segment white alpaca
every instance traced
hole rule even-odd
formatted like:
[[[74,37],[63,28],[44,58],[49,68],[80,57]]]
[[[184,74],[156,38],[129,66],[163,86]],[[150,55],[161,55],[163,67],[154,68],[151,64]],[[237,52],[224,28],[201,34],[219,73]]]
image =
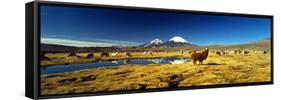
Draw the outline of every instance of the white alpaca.
[[[116,52],[111,54],[112,57],[116,57],[118,53],[119,52]]]
[[[153,51],[150,51],[146,54],[153,55],[152,52]]]
[[[148,52],[144,51],[146,52],[143,52],[143,55],[147,55]]]
[[[152,52],[153,51],[147,51],[143,52],[143,55],[153,55]]]

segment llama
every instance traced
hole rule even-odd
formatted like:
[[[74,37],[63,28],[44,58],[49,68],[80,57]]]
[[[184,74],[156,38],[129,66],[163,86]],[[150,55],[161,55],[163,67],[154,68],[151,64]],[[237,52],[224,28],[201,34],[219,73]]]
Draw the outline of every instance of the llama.
[[[147,51],[143,52],[143,55],[153,55],[152,52],[153,51]]]
[[[48,57],[47,57],[45,52],[44,52],[40,55],[40,59],[43,61],[50,61],[52,60]]]
[[[238,54],[241,54],[243,52],[240,50],[238,50]]]
[[[249,51],[244,51],[245,56],[246,55],[250,53]]]
[[[221,52],[217,51],[216,54],[220,56],[222,55]]]
[[[237,54],[241,54],[243,52],[240,50],[235,50],[234,53]]]
[[[152,51],[150,51],[146,54],[150,55],[153,55]]]
[[[228,52],[226,51],[222,51],[222,53],[224,56],[228,55]]]
[[[81,56],[77,55],[77,54],[73,52],[69,54],[68,57],[74,57],[81,58]]]
[[[193,65],[196,65],[197,59],[199,61],[199,65],[203,64],[203,60],[206,60],[208,56],[208,53],[209,51],[207,47],[206,50],[201,53],[198,53],[194,52],[191,56],[191,57],[193,61]]]
[[[180,50],[180,54],[184,54],[184,52],[181,48]]]
[[[102,52],[101,55],[101,57],[109,57],[109,53],[106,52]]]
[[[236,52],[232,50],[228,52],[231,54],[234,54]]]
[[[143,55],[147,55],[148,52],[146,50],[144,53],[143,51]]]
[[[193,52],[191,51],[187,51],[188,54],[191,54]]]
[[[132,55],[130,53],[126,52],[123,54],[127,57],[132,57]]]
[[[89,59],[94,58],[94,54],[88,54],[86,58]]]

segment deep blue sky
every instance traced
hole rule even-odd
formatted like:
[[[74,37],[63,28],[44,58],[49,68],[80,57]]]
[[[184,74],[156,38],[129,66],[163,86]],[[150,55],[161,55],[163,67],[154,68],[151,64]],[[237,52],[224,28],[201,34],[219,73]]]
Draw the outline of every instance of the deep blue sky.
[[[270,38],[270,19],[262,18],[236,17],[212,15],[184,14],[174,13],[145,11],[108,9],[90,8],[83,8],[59,6],[55,6],[41,5],[41,41],[44,43],[57,43],[73,45],[86,46],[96,45],[94,43],[101,43],[96,46],[102,45],[104,46],[112,44],[125,45],[135,45],[142,44],[157,38],[166,41],[175,36],[180,36],[188,41],[198,45],[204,45],[227,44],[225,45],[247,43],[257,41],[266,38]]]

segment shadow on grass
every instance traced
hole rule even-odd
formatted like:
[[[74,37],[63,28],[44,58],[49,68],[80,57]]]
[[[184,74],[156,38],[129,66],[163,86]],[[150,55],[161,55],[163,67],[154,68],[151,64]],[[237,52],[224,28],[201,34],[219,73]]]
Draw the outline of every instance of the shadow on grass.
[[[207,65],[227,65],[224,63],[206,63],[208,64],[204,64]]]

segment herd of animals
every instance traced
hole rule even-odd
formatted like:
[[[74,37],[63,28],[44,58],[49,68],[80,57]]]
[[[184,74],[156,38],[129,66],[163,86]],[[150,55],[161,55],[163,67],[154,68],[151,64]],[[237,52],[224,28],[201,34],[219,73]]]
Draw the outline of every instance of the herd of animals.
[[[255,53],[259,53],[266,54],[270,52],[271,51],[255,51],[243,50],[245,51],[239,50],[235,50],[231,51],[227,50],[228,51],[224,51],[220,50],[222,51],[212,51],[212,53],[216,53],[216,54],[221,56],[224,55],[228,55],[229,53],[240,54],[244,54]]]
[[[226,51],[220,50],[212,50],[211,53],[213,53],[219,56],[225,56],[229,54],[236,54],[249,55],[251,53],[266,54],[270,52],[271,51],[264,51],[242,50],[224,50]],[[203,64],[203,61],[207,59],[209,53],[209,49],[207,47],[205,50],[200,52],[200,51],[189,51],[185,52],[191,54],[191,58],[193,62],[193,65],[197,65],[197,60],[199,63],[199,65]],[[121,53],[117,52],[109,53],[107,52],[102,52],[101,54],[100,52],[100,57],[115,57]],[[52,60],[48,57],[47,57],[45,52],[44,52],[40,54],[40,59],[43,61],[50,61]],[[70,53],[67,57],[73,57],[82,58],[82,57],[73,52],[74,53]],[[94,54],[92,52],[85,57],[87,59],[92,59],[94,58]],[[144,50],[143,55],[152,55],[155,53],[151,51],[145,51]],[[132,57],[132,54],[128,52],[124,52],[123,55],[126,57]],[[179,50],[180,54],[184,54],[185,53],[184,50],[181,49]],[[168,53],[167,51],[166,53]]]
[[[99,55],[102,57],[111,57],[109,56],[114,57],[115,57],[120,53],[116,52],[112,53],[111,54],[107,52],[103,52]],[[44,52],[40,54],[40,59],[43,61],[53,61],[48,57],[47,57],[45,52]],[[83,57],[76,54],[76,53],[73,52],[71,53],[66,57],[72,57],[83,58]],[[94,55],[95,54],[91,53],[89,54],[84,58],[89,59],[93,59],[94,57]],[[127,57],[132,57],[132,54],[127,52],[126,52],[123,54]],[[149,52],[145,53],[146,56],[148,54],[152,55],[152,52]]]
[[[215,51],[210,51],[213,53],[220,56],[225,56],[229,54],[236,54],[249,55],[250,53],[259,54],[266,54],[270,52],[269,50],[267,51],[263,51],[243,50],[244,51],[240,50],[227,50],[225,51],[221,50],[217,51],[219,50],[213,50]],[[202,51],[204,52],[198,53],[195,51],[191,54],[192,62],[193,60],[193,65],[197,65],[196,61],[197,62],[198,60],[199,64],[199,65],[203,64],[203,61],[207,59],[209,51],[209,50],[207,47],[206,50]]]

